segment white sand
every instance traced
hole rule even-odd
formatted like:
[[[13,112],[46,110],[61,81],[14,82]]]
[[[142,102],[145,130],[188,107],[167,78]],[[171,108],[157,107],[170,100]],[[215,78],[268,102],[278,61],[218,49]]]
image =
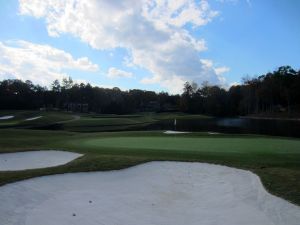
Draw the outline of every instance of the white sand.
[[[6,120],[14,118],[14,116],[10,115],[8,116],[2,116],[1,115],[0,120]]]
[[[41,116],[35,116],[37,117],[33,117],[25,119],[27,121],[37,120],[38,119],[43,117]]]
[[[29,169],[42,168],[51,167],[65,164],[81,156],[81,154],[63,151],[49,150],[43,151],[33,151],[13,153],[8,153],[0,154],[0,171],[13,171]]]
[[[208,132],[208,134],[213,135],[221,134],[218,132]]]
[[[81,173],[47,176],[28,180],[6,185],[0,188],[0,212],[1,224],[8,225],[151,225],[299,225],[300,217],[300,207],[291,204],[277,197],[268,194],[264,189],[258,177],[251,172],[222,166],[198,163],[160,162],[153,162],[118,171]]]
[[[167,131],[165,131],[164,134],[178,134],[191,133],[189,132],[177,131],[169,130]]]

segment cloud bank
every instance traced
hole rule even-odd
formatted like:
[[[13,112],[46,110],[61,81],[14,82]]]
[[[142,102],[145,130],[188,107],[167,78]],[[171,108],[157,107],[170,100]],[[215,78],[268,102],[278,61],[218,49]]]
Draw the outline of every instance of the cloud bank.
[[[94,64],[86,57],[76,59],[75,60],[71,54],[59,49],[46,45],[35,44],[33,43],[21,40],[13,40],[15,41],[0,42],[0,78],[6,78],[8,74],[12,78],[26,80],[30,80],[36,83],[47,86],[55,79],[59,79],[59,80],[68,75],[62,71],[64,70],[79,70],[83,71],[94,72],[98,70],[98,65]]]
[[[112,79],[119,78],[132,78],[133,76],[133,74],[132,73],[121,70],[114,67],[111,67],[108,69],[107,76],[108,77]]]
[[[191,0],[134,0],[118,1],[96,0],[19,0],[19,11],[21,15],[28,15],[37,18],[44,18],[49,35],[53,37],[58,37],[64,34],[70,34],[89,44],[92,48],[100,50],[110,50],[116,48],[122,48],[126,49],[128,54],[129,64],[150,71],[152,75],[141,80],[142,83],[157,83],[166,88],[173,93],[177,93],[182,90],[182,86],[185,81],[195,81],[200,83],[204,81],[208,81],[215,84],[223,84],[225,80],[221,73],[228,71],[224,69],[215,70],[212,66],[208,67],[201,59],[201,52],[206,50],[205,40],[193,37],[187,28],[194,29],[207,24],[217,16],[218,12],[211,9],[208,1],[204,0],[197,1]]]

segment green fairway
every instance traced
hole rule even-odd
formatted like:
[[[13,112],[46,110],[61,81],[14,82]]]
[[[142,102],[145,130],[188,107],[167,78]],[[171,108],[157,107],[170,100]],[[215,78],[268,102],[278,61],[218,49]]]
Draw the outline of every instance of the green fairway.
[[[258,154],[261,153],[274,155],[275,154],[295,154],[299,153],[299,140],[277,139],[264,138],[236,137],[229,138],[227,137],[189,137],[187,134],[186,137],[180,137],[180,134],[175,137],[171,137],[167,135],[164,136],[156,137],[119,137],[105,138],[89,139],[78,144],[82,145],[84,147],[92,146],[101,148],[126,149],[138,149],[140,150],[147,149],[163,151],[198,152],[219,153],[230,153],[249,154],[254,153]]]
[[[44,175],[70,172],[108,170],[124,168],[148,161],[159,160],[193,161],[215,163],[250,170],[254,172],[260,176],[266,188],[271,192],[300,205],[300,140],[289,138],[275,138],[263,136],[245,135],[226,135],[222,134],[214,135],[210,135],[207,133],[196,133],[169,135],[165,134],[161,131],[151,132],[147,132],[77,133],[62,131],[44,131],[17,129],[0,129],[0,152],[13,152],[29,150],[54,149],[67,150],[85,154],[84,156],[66,165],[52,168],[30,170],[15,172],[0,172],[0,185],[18,180]]]

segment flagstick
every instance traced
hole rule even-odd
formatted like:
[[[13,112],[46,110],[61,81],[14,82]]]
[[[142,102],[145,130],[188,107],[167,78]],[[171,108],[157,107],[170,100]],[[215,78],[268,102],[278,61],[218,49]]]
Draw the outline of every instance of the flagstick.
[[[177,122],[175,117],[174,122],[174,129],[176,132],[176,126]]]

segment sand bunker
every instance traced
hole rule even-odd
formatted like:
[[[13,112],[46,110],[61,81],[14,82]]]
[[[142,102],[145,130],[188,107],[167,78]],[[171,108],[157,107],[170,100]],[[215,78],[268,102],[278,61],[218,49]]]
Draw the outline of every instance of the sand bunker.
[[[0,171],[13,171],[29,169],[42,168],[51,167],[65,164],[81,156],[81,154],[74,153],[62,151],[48,150],[46,151],[31,151],[27,152],[9,153],[0,154]]]
[[[6,116],[0,116],[0,120],[6,120],[14,118],[14,116],[10,115]]]
[[[29,121],[36,120],[40,118],[42,118],[42,116],[35,116],[37,117],[33,117],[25,119],[25,121]]]
[[[0,188],[0,213],[1,223],[7,225],[34,225],[38,224],[49,225],[166,225],[250,225],[299,225],[300,217],[300,207],[291,204],[266,192],[257,176],[250,172],[222,166],[198,163],[160,162],[153,162],[118,171],[81,173],[47,176],[28,180],[6,185]]]
[[[189,132],[177,131],[169,130],[167,131],[165,131],[164,134],[178,134],[191,133]]]

